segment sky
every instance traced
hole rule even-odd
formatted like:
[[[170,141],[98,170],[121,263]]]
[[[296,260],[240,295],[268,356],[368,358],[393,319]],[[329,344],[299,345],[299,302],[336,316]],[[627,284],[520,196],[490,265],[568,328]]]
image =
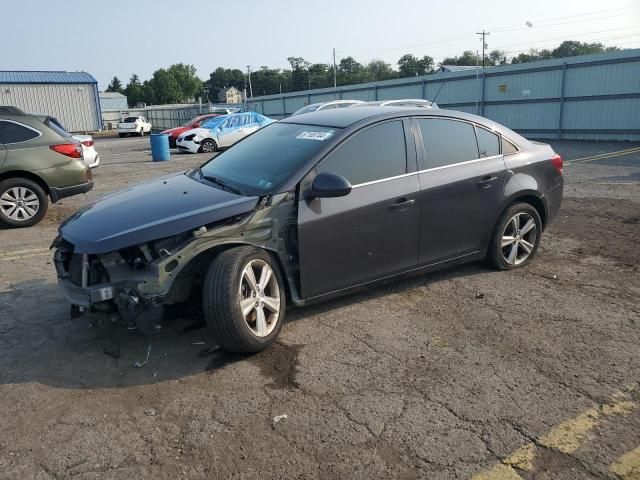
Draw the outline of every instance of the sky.
[[[248,64],[254,70],[263,65],[278,68],[288,67],[287,56],[302,57],[313,63],[332,63],[332,48],[337,50],[337,60],[351,55],[362,63],[381,58],[395,67],[399,57],[406,53],[432,56],[438,64],[444,57],[483,48],[476,32],[483,30],[491,32],[487,38],[488,50],[501,49],[513,55],[531,48],[552,48],[564,40],[596,41],[625,48],[640,48],[640,0],[528,0],[326,0],[313,2],[301,0],[245,0],[241,2],[148,0],[99,2],[90,0],[22,0],[3,2],[0,35],[0,70],[50,70],[87,71],[97,79],[101,91],[115,74],[125,83],[134,72],[143,80],[150,78],[154,70],[180,62],[195,65],[203,81],[218,66],[246,70]]]

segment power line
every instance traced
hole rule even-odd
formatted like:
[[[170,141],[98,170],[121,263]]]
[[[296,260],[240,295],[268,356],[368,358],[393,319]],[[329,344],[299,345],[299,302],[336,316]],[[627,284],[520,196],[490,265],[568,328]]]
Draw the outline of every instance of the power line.
[[[542,24],[544,24],[540,26],[546,26],[545,23],[549,22],[553,22],[557,20],[562,20],[571,18],[575,18],[593,15],[600,13],[604,13],[616,11],[632,9],[639,8],[640,5],[629,5],[631,6],[622,7],[611,9],[607,9],[584,13],[566,16],[551,18],[536,20],[531,21],[536,27]],[[508,25],[510,26],[496,27],[492,28],[492,31],[497,32],[507,31],[512,30],[523,28],[523,24]],[[621,15],[626,15],[629,13],[625,13]],[[596,17],[597,20],[601,17]],[[591,18],[586,20],[592,20]]]
[[[637,28],[634,26],[629,27],[622,27],[591,32],[576,34],[566,34],[561,37],[547,38],[543,40],[537,40],[525,42],[514,44],[503,45],[495,48],[496,49],[502,49],[512,47],[523,46],[539,43],[545,43],[550,41],[559,40],[565,40],[570,39],[575,37],[590,36],[594,34],[603,33],[619,30],[625,30],[631,28]],[[585,39],[585,41],[589,41],[591,39]]]
[[[599,20],[618,17],[628,15],[629,12],[622,13],[614,15],[579,19],[581,17],[616,11],[640,8],[640,5],[633,5],[629,6],[611,9],[607,9],[573,15],[545,19],[533,21],[535,28],[541,28],[580,22]],[[417,48],[469,38],[473,33],[471,32],[467,34],[433,41],[419,44],[408,45],[376,50],[336,50],[337,52],[345,54],[379,54],[390,53],[403,50],[411,50]],[[490,29],[493,33],[526,28],[524,24],[513,25],[493,28]],[[569,18],[578,18],[578,20],[567,22],[544,24],[547,22],[553,22],[557,20],[571,19]]]

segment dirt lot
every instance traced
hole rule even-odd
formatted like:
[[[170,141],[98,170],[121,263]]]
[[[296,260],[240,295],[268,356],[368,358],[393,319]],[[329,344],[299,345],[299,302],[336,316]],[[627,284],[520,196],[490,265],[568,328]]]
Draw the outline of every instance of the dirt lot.
[[[0,230],[0,478],[16,479],[251,478],[352,479],[403,478],[549,479],[640,478],[640,253],[640,150],[610,157],[606,153],[640,147],[629,143],[558,142],[553,144],[566,160],[581,159],[566,165],[566,198],[556,223],[545,233],[538,259],[528,267],[514,272],[494,272],[478,264],[407,280],[314,307],[291,311],[278,343],[258,356],[198,355],[213,342],[205,329],[182,332],[195,321],[190,311],[176,311],[159,337],[153,337],[148,364],[134,368],[147,354],[147,338],[138,333],[120,332],[121,359],[102,354],[103,335],[81,320],[69,321],[67,305],[58,291],[48,249],[60,220],[88,201],[114,189],[169,172],[187,170],[205,157],[175,154],[171,162],[150,163],[147,139],[98,140],[103,165],[95,171],[96,189],[88,195],[70,199],[52,207],[43,223],[29,230]]]

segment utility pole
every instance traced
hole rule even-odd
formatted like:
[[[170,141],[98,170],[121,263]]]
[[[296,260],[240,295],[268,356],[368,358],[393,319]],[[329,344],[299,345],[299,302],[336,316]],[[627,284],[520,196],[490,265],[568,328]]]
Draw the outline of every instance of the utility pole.
[[[333,71],[334,89],[338,88],[337,87],[337,77],[336,58],[336,51],[334,47],[333,50]]]
[[[482,45],[482,66],[483,70],[485,67],[485,51],[487,47],[487,45],[485,41],[485,37],[491,34],[489,33],[491,32],[487,32],[483,29],[481,32],[477,32],[477,35],[481,35]]]
[[[251,78],[251,74],[250,65],[247,65],[248,78],[249,84],[249,91],[250,97],[253,97],[252,90]]]

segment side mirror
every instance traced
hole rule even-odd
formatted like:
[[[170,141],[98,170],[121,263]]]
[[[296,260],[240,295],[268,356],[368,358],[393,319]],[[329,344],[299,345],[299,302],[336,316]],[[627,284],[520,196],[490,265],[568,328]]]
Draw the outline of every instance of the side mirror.
[[[193,128],[198,128],[202,125],[198,122],[197,122],[193,124]]]
[[[341,175],[327,172],[324,172],[317,175],[313,181],[311,191],[307,197],[308,199],[319,198],[326,198],[346,196],[351,192],[352,187],[349,181]]]

